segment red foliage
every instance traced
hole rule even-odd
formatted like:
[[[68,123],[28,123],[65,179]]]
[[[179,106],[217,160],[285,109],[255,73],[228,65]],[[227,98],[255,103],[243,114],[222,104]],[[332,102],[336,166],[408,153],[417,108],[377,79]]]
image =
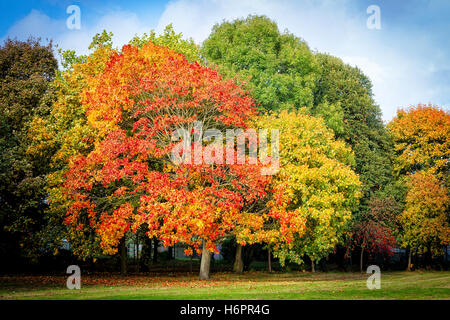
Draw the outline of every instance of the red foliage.
[[[260,175],[261,164],[182,164],[176,167],[168,160],[172,150],[177,143],[171,140],[171,134],[178,128],[193,128],[194,121],[201,121],[205,129],[246,128],[246,123],[251,115],[255,114],[252,99],[239,87],[231,81],[222,79],[218,73],[197,63],[191,64],[181,55],[150,43],[142,48],[124,46],[121,54],[113,54],[103,73],[92,80],[92,84],[85,90],[83,103],[87,106],[87,116],[90,124],[105,137],[87,156],[79,156],[73,160],[64,183],[64,191],[73,200],[67,212],[66,223],[85,225],[95,229],[105,253],[114,253],[119,241],[129,229],[135,231],[145,223],[149,237],[156,236],[166,245],[182,242],[199,250],[203,239],[209,250],[215,250],[215,243],[234,229],[240,218],[240,213],[249,204],[265,195],[270,177]]]

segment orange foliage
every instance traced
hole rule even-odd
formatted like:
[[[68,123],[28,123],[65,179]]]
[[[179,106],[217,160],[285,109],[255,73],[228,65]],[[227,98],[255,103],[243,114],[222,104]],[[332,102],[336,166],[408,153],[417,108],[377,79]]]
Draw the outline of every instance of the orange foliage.
[[[397,155],[394,163],[396,171],[402,174],[412,173],[419,170],[431,170],[432,173],[442,174],[443,170],[447,170],[448,166],[450,145],[450,114],[440,108],[429,105],[419,105],[406,110],[399,110],[396,117],[389,123],[388,127],[395,143],[395,148]]]
[[[95,229],[105,253],[114,253],[120,240],[128,230],[135,231],[144,225],[148,235],[158,237],[166,246],[181,242],[199,251],[203,239],[209,251],[215,250],[217,241],[230,234],[243,216],[241,212],[253,202],[266,196],[270,176],[260,176],[261,164],[212,165],[204,164],[183,164],[175,167],[168,157],[176,143],[171,140],[171,134],[178,128],[192,128],[194,122],[200,121],[205,129],[245,128],[250,116],[254,115],[253,100],[238,86],[230,80],[223,80],[217,72],[196,63],[191,64],[183,56],[168,49],[148,43],[140,49],[129,45],[123,47],[122,53],[113,53],[103,72],[92,78],[82,94],[88,122],[104,139],[96,143],[94,150],[87,155],[74,158],[64,183],[64,193],[73,200],[67,212],[66,223],[83,225],[87,222]]]

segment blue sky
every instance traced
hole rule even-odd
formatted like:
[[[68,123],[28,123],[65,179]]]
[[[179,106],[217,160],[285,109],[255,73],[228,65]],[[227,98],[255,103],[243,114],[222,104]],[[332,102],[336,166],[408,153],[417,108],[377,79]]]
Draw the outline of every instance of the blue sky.
[[[160,33],[168,23],[173,23],[175,30],[200,43],[206,38],[215,23],[253,14],[265,14],[277,22],[281,30],[287,29],[307,41],[312,49],[336,55],[348,63],[359,67],[372,79],[375,98],[383,112],[383,120],[390,121],[399,107],[406,107],[419,103],[433,103],[450,110],[450,0],[249,0],[183,0],[157,1],[111,0],[107,1],[87,0],[82,1],[60,0],[1,1],[0,8],[2,15],[0,22],[0,37],[2,41],[8,36],[24,39],[31,35],[44,39],[49,38],[62,49],[73,49],[80,53],[85,53],[93,35],[105,29],[114,33],[115,45],[124,45],[135,35],[154,29]],[[79,5],[81,12],[81,30],[71,30],[66,27],[66,8],[72,4]],[[367,29],[366,22],[369,16],[366,11],[370,5],[379,5],[381,16],[381,30]]]

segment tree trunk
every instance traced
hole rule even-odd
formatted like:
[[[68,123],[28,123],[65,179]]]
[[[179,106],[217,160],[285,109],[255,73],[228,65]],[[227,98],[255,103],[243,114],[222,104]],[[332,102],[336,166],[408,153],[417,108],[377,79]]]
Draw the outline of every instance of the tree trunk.
[[[315,263],[313,259],[311,259],[311,271],[314,272],[315,272]]]
[[[143,240],[142,249],[139,261],[140,269],[142,269],[145,271],[149,271],[150,269],[151,258],[152,252],[152,239],[147,236],[145,236]]]
[[[360,271],[362,274],[363,270],[363,259],[364,247],[361,247],[360,260]]]
[[[407,271],[411,271],[412,267],[411,266],[412,255],[412,251],[410,248],[409,251],[408,260]]]
[[[254,255],[255,251],[255,246],[253,245],[247,245],[244,250],[244,247],[242,247],[243,266],[243,271],[248,271],[253,260]]]
[[[271,257],[271,250],[269,246],[268,251],[268,272],[270,273],[272,272]]]
[[[174,259],[173,258],[173,247],[169,247],[168,250],[169,261],[170,260]]]
[[[136,255],[135,259],[137,267],[136,268],[136,272],[139,273],[140,271],[140,265],[139,248],[139,238],[137,234],[136,235],[136,243],[135,245]]]
[[[200,270],[199,276],[199,280],[207,280],[209,279],[210,269],[210,263],[211,255],[209,251],[206,247],[206,242],[207,241],[203,240],[202,252]]]
[[[192,263],[193,259],[193,253],[190,257],[190,263],[189,265],[190,271],[191,276],[193,272],[193,267]]]
[[[155,238],[154,237],[154,242],[153,257],[152,261],[154,265],[155,264],[157,263],[158,253],[159,240]]]
[[[242,273],[244,268],[244,264],[242,256],[242,246],[238,244],[237,245],[235,257],[235,260],[233,268],[233,271],[236,273]]]
[[[119,243],[120,249],[120,253],[121,269],[121,273],[122,275],[126,275],[127,273],[127,253],[126,244],[126,240],[125,235],[120,241],[120,245]]]
[[[349,272],[352,272],[353,268],[352,263],[352,252],[350,249],[349,256],[350,268]]]
[[[431,270],[433,266],[433,256],[431,251],[431,247],[432,246],[428,245],[428,250],[425,254],[426,270]]]
[[[448,259],[448,246],[445,246],[445,267],[447,265]]]

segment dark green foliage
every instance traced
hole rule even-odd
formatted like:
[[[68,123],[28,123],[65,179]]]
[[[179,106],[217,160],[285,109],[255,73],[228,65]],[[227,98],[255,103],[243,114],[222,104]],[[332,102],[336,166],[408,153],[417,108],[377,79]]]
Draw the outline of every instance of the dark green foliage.
[[[345,64],[341,59],[325,54],[317,54],[316,58],[320,66],[320,74],[317,79],[314,94],[314,108],[324,105],[338,106],[343,115],[343,126],[341,131],[334,130],[338,138],[342,138],[351,145],[356,157],[356,171],[360,174],[364,184],[365,195],[363,203],[367,200],[370,193],[379,191],[385,185],[392,181],[392,165],[390,157],[392,153],[392,144],[381,118],[381,112],[379,106],[375,104],[372,95],[372,86],[370,80],[357,68]]]
[[[57,62],[53,55],[52,44],[41,45],[38,39],[30,39],[24,42],[8,39],[0,48],[0,130],[1,134],[0,143],[0,214],[1,260],[4,261],[5,255],[13,253],[17,256],[33,256],[37,253],[39,241],[36,237],[42,225],[43,210],[46,205],[44,192],[46,163],[39,159],[31,159],[26,152],[28,144],[27,130],[34,115],[47,113],[52,99],[52,94],[48,91],[48,87],[55,75],[57,68]]]

